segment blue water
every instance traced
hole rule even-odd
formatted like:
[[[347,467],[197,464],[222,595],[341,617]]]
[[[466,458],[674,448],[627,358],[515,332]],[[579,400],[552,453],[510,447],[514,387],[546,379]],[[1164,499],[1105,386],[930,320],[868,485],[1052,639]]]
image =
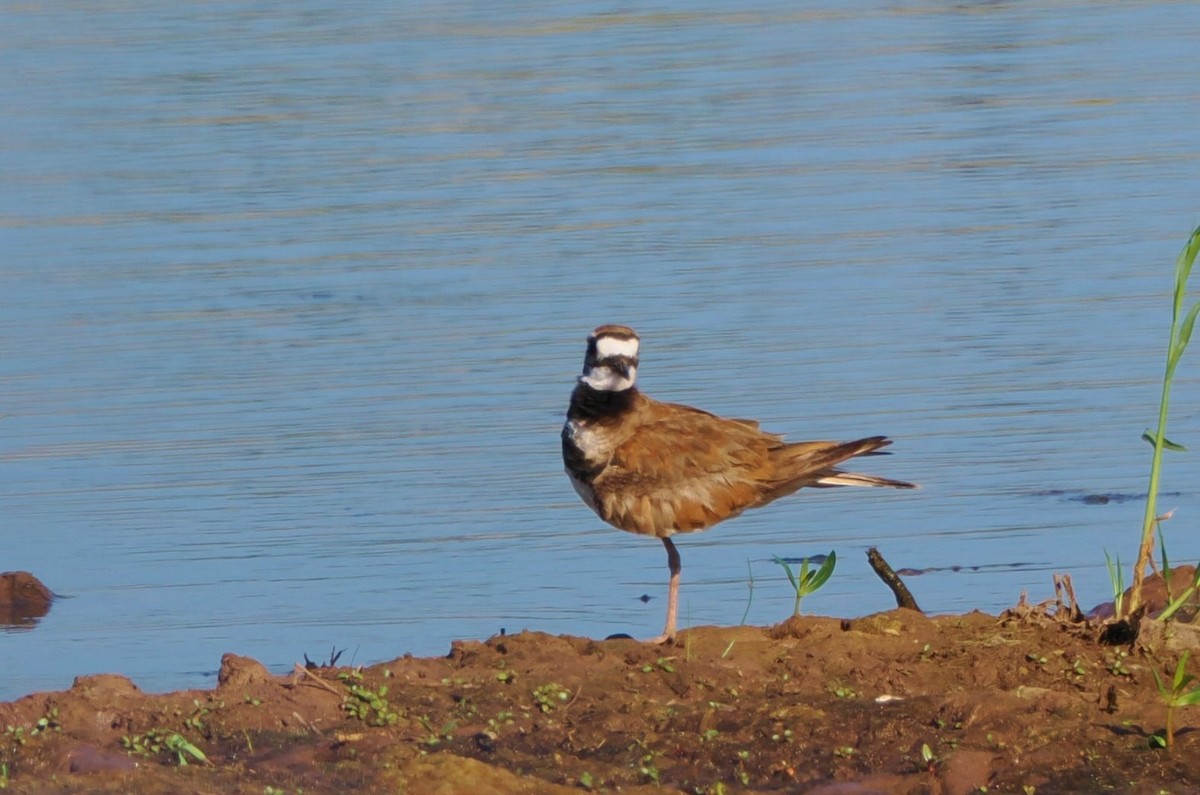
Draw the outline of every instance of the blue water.
[[[655,4],[227,3],[15,4],[0,22],[0,306],[0,570],[29,569],[64,597],[33,631],[0,633],[0,698],[69,686],[74,674],[121,671],[149,690],[211,685],[223,651],[253,655],[277,671],[344,647],[343,663],[447,652],[450,641],[527,628],[559,633],[654,635],[661,626],[667,569],[661,545],[605,527],[579,501],[562,473],[557,435],[588,330],[602,322],[630,323],[643,335],[641,384],[649,394],[747,418],[797,439],[892,435],[895,456],[868,461],[870,471],[922,483],[920,492],[807,491],[683,541],[682,625],[777,622],[792,609],[786,580],[770,557],[839,552],[838,573],[805,609],[842,616],[888,608],[891,597],[864,563],[873,544],[898,568],[985,567],[913,577],[913,593],[928,611],[1002,610],[1027,590],[1032,601],[1052,596],[1051,573],[1070,572],[1085,607],[1108,597],[1103,550],[1133,558],[1144,502],[1087,505],[1073,496],[1144,492],[1150,449],[1137,437],[1156,417],[1175,256],[1200,217],[1195,14],[1182,3],[929,4],[659,3]],[[1162,507],[1179,509],[1166,528],[1175,560],[1199,558],[1200,462],[1187,453],[1168,458]],[[1185,359],[1175,387],[1170,437],[1200,445],[1198,359]]]

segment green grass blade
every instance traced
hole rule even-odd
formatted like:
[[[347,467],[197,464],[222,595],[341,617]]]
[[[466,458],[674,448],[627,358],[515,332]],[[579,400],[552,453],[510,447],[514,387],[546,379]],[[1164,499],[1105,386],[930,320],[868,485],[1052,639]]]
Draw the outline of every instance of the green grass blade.
[[[754,579],[750,559],[747,557],[748,579],[748,587],[749,593],[745,610],[738,626],[744,626],[751,608],[753,599],[754,585]]]
[[[1194,306],[1182,320],[1187,326],[1186,333],[1179,328],[1180,316],[1186,294],[1187,282],[1200,249],[1200,225],[1193,230],[1186,245],[1177,258],[1168,355],[1162,387],[1156,433],[1152,437],[1154,444],[1145,511],[1142,526],[1141,541],[1133,572],[1133,591],[1128,608],[1135,609],[1139,606],[1145,573],[1152,555],[1162,454],[1167,442],[1165,435],[1171,386],[1176,366],[1181,358],[1193,329],[1197,311]]]
[[[1159,615],[1157,620],[1161,621],[1165,621],[1171,618],[1177,611],[1183,607],[1197,590],[1197,585],[1194,583],[1190,585],[1167,606]]]
[[[780,557],[776,555],[771,559],[778,565],[782,566],[793,588],[798,590],[799,586],[796,577],[788,563]]]
[[[1171,571],[1165,541],[1165,536],[1162,531],[1161,521],[1158,528],[1158,534],[1160,545],[1160,553],[1162,569],[1162,575],[1166,588],[1168,598],[1170,598],[1171,588]]]

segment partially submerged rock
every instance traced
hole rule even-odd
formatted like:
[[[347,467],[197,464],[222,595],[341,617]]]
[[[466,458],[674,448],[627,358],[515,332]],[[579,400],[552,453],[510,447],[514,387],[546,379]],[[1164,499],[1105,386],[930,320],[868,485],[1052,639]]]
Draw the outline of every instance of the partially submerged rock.
[[[0,625],[12,627],[32,627],[49,612],[55,594],[31,573],[23,571],[0,572]]]

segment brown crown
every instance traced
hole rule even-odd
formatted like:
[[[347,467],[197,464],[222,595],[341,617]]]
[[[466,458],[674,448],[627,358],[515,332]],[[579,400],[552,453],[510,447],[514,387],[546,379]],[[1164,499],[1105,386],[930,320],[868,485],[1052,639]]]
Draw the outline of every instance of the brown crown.
[[[616,324],[605,324],[594,329],[590,336],[591,341],[603,337],[613,337],[623,339],[631,339],[640,340],[636,332],[631,328],[627,326]]]

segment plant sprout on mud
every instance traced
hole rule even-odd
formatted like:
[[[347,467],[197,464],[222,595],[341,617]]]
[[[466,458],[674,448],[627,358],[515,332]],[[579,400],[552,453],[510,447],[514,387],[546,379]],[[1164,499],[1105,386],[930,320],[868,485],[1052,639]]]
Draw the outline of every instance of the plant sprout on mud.
[[[782,566],[795,592],[794,611],[793,615],[800,615],[801,604],[802,598],[819,590],[830,578],[836,565],[836,556],[835,551],[831,551],[819,568],[815,570],[810,570],[809,558],[802,559],[800,571],[798,575],[794,572],[788,562],[778,556],[773,556],[773,562]]]
[[[1200,686],[1192,687],[1189,691],[1188,686],[1195,680],[1195,676],[1187,673],[1186,669],[1189,653],[1185,651],[1178,663],[1170,686],[1166,686],[1156,667],[1151,669],[1160,696],[1167,708],[1165,735],[1160,741],[1169,749],[1174,746],[1174,712],[1176,708],[1200,704]],[[1151,740],[1152,744],[1160,736],[1154,735]]]

